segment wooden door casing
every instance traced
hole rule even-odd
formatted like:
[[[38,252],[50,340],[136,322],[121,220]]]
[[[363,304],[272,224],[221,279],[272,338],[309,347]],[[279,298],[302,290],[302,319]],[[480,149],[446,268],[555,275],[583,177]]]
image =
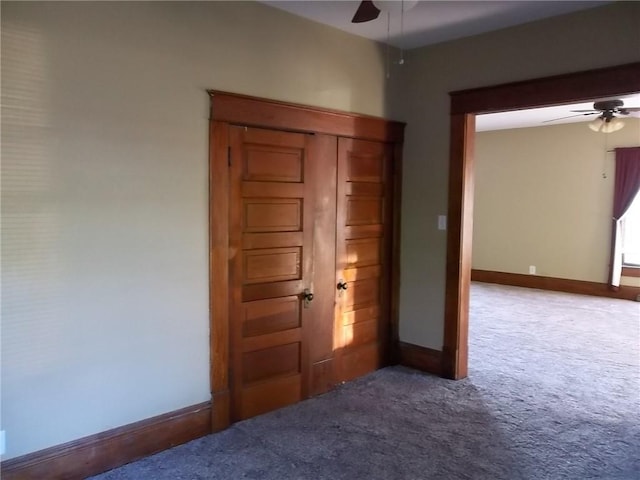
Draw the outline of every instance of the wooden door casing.
[[[211,99],[209,176],[210,180],[210,290],[212,430],[218,432],[240,418],[277,408],[312,395],[324,393],[337,383],[356,374],[346,375],[340,355],[357,360],[361,355],[352,344],[345,353],[338,346],[336,287],[336,258],[338,183],[338,139],[345,137],[384,143],[394,150],[394,187],[384,185],[396,195],[399,190],[401,147],[405,124],[378,118],[209,90]],[[262,181],[254,177],[245,180],[242,148],[238,149],[238,134],[243,144],[245,134],[264,133],[266,129],[277,135],[304,137],[303,169],[305,201],[301,203],[293,163],[280,160],[280,173]],[[398,257],[395,253],[385,265],[391,269],[390,283],[378,285],[384,291],[391,290],[391,336],[387,339],[397,344]],[[393,218],[392,234],[383,236],[384,251],[391,241],[394,253],[398,250],[400,201],[394,197],[393,214],[384,219]],[[308,287],[316,296],[308,309],[302,308],[300,295]],[[302,248],[290,239],[301,236],[295,228],[302,223]],[[295,211],[302,206],[302,221],[295,222]],[[378,359],[384,357],[385,344],[378,348]],[[275,155],[269,139],[266,156]],[[362,326],[356,326],[357,339],[367,339],[360,333]],[[385,195],[385,210],[391,207],[390,197]],[[366,243],[351,248],[370,250]],[[386,324],[377,339],[388,334]],[[368,225],[357,225],[361,231],[367,231]],[[313,218],[313,228],[309,230],[307,221]],[[246,220],[241,217],[246,206],[248,213]],[[275,209],[280,209],[281,215],[269,214]],[[383,294],[381,298],[388,302],[389,295]],[[370,208],[361,203],[360,210]],[[274,224],[274,216],[282,220]]]
[[[375,370],[388,363],[389,347],[388,342],[391,337],[390,300],[391,244],[392,232],[393,146],[385,143],[344,138],[339,138],[338,150],[337,221],[336,254],[336,310],[334,346],[337,361],[336,381],[347,381]],[[347,288],[343,291],[338,286],[346,284]]]

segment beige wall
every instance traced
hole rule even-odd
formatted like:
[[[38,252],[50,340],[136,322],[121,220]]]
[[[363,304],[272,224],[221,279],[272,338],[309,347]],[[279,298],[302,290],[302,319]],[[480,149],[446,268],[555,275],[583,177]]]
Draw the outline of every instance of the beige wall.
[[[636,287],[640,287],[640,278],[636,277],[627,277],[623,276],[622,278],[621,276],[621,285]]]
[[[443,342],[446,245],[446,232],[437,230],[437,215],[447,213],[448,154],[449,148],[449,92],[459,90],[640,61],[640,2],[619,2],[610,5],[434,46],[408,51],[401,75],[403,81],[392,116],[408,122],[404,154],[401,280],[400,340],[440,350]],[[607,35],[595,34],[605,30]]]
[[[7,433],[6,459],[209,399],[208,254],[208,97],[205,90],[211,88],[375,115],[385,115],[384,51],[378,44],[309,22],[271,8],[248,2],[120,2],[18,3],[2,2],[2,427]]]
[[[536,265],[537,275],[605,283],[608,275],[614,176],[614,154],[606,151],[614,147],[640,146],[640,119],[626,119],[624,129],[608,135],[591,131],[585,123],[483,132],[476,134],[474,221],[473,244],[473,268],[494,271],[527,274],[530,265]]]

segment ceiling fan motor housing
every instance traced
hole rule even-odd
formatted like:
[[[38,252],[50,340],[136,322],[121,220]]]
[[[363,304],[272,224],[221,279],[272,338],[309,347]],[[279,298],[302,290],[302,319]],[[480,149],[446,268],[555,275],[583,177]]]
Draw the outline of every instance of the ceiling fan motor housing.
[[[623,106],[623,101],[618,99],[613,100],[608,100],[596,102],[594,104],[594,109],[604,111],[612,111],[618,108]]]
[[[589,109],[571,110],[571,112],[578,114],[567,117],[563,117],[556,119],[548,120],[543,123],[575,117],[593,115],[598,115],[596,119],[592,122],[594,131],[600,131],[600,124],[611,124],[615,119],[617,125],[623,125],[623,123],[618,116],[627,116],[634,112],[640,112],[640,107],[623,107],[624,103],[621,99],[608,99],[594,102],[593,109]],[[623,127],[621,126],[614,130],[609,131],[614,131]]]

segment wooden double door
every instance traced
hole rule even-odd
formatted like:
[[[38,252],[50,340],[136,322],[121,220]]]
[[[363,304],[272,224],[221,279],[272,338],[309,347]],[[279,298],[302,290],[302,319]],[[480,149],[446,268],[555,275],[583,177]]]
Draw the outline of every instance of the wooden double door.
[[[385,363],[390,335],[389,288],[392,197],[392,148],[390,144],[325,135],[297,133],[232,125],[229,130],[230,160],[230,243],[231,420],[244,419],[297,402],[312,395],[327,391],[333,385],[373,371]]]
[[[220,92],[211,91],[210,192],[210,257],[212,429],[217,432],[235,421],[258,415],[328,391],[335,385],[373,371],[388,362],[390,350],[398,341],[391,300],[395,291],[391,277],[397,278],[397,257],[393,256],[397,228],[399,153],[405,125],[401,123]]]

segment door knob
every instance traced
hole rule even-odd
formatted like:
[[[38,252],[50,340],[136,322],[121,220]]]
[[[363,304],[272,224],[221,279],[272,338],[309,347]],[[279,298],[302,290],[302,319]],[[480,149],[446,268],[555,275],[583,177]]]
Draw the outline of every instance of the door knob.
[[[309,304],[313,300],[314,296],[312,292],[311,292],[308,288],[304,290],[302,294],[302,298],[304,302],[304,308],[308,308]]]
[[[337,289],[340,290],[347,290],[348,288],[348,284],[344,280],[340,280],[337,285]]]

